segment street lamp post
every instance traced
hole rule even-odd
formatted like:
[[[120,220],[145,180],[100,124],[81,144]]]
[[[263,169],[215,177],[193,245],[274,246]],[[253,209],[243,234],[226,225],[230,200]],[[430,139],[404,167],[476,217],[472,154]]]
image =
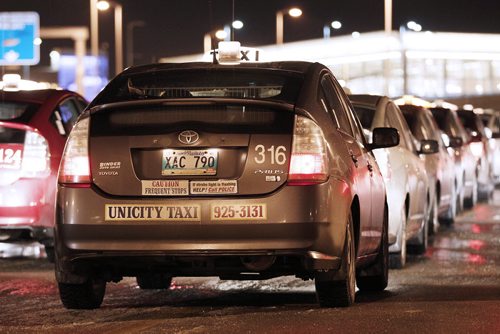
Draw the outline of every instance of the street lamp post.
[[[119,3],[104,1],[99,1],[97,4],[97,8],[100,10],[107,10],[112,4],[114,8],[114,13],[115,47],[115,76],[123,70],[123,25],[122,21],[123,21],[122,7]]]
[[[90,32],[91,40],[91,52],[94,57],[97,57],[99,53],[98,40],[98,17],[97,0],[90,0],[90,26],[91,34]]]
[[[144,21],[137,20],[131,22],[127,24],[126,29],[126,43],[127,67],[133,66],[134,64],[134,49],[133,45],[134,45],[133,31],[135,27],[142,27],[146,24],[145,23]]]
[[[385,0],[384,3],[384,29],[387,34],[391,33],[392,29],[392,0]]]
[[[116,3],[114,6],[115,36],[115,76],[123,70],[123,23],[122,6]]]
[[[283,44],[284,26],[284,17],[286,13],[292,17],[298,17],[302,15],[302,10],[298,8],[294,7],[287,10],[280,10],[276,12],[276,44]]]

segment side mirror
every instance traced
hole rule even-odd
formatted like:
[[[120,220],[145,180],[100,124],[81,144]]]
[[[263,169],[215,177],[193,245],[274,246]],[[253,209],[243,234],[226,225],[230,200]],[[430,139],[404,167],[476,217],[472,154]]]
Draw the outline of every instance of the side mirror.
[[[389,147],[397,146],[400,140],[398,130],[394,128],[384,127],[380,127],[378,128],[374,128],[372,134],[372,142],[370,145],[370,149],[375,149]]]
[[[421,144],[420,149],[418,153],[421,154],[430,154],[437,153],[439,150],[439,145],[437,141],[435,140],[423,140],[419,143]]]
[[[495,139],[500,139],[500,132],[495,132],[492,134],[492,138]]]
[[[463,142],[462,138],[458,137],[450,137],[449,140],[449,147],[454,148],[458,148],[462,146],[463,146]]]

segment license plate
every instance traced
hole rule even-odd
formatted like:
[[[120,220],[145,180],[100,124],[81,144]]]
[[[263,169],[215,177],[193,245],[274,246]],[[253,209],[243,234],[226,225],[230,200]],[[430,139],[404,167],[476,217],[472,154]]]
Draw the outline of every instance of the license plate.
[[[266,204],[233,204],[229,205],[211,205],[211,220],[261,220],[267,219],[267,208]]]
[[[218,158],[218,154],[217,150],[180,150],[166,149],[163,150],[162,163],[162,175],[216,175],[217,171]]]
[[[23,144],[0,144],[0,168],[9,169],[19,169],[21,166]]]

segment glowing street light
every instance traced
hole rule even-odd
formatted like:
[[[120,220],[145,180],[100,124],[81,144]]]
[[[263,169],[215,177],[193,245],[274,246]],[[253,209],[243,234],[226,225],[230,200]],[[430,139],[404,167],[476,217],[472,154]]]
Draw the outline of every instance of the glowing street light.
[[[232,26],[233,28],[238,30],[242,28],[243,28],[244,25],[242,21],[238,20],[234,20],[236,21],[233,21]]]
[[[342,26],[342,24],[340,21],[334,20],[336,21],[333,21],[324,25],[323,30],[323,35],[324,39],[326,39],[330,38],[331,34],[331,29],[339,30]]]
[[[241,20],[236,20],[229,24],[224,25],[223,29],[212,30],[204,35],[204,53],[208,52],[214,48],[213,41],[214,38],[220,41],[224,40],[228,41],[233,39],[233,36],[231,28],[238,30],[243,28],[244,24]]]
[[[406,26],[407,26],[407,28],[413,31],[418,32],[422,31],[422,26],[414,21],[409,21]]]
[[[294,7],[287,10],[280,10],[276,12],[276,44],[283,44],[284,19],[284,15],[287,14],[292,17],[297,18],[295,17],[300,17],[302,14],[302,10],[296,7]]]
[[[217,30],[215,33],[215,37],[220,40],[225,40],[227,38],[228,34],[226,31],[221,29],[222,30]]]

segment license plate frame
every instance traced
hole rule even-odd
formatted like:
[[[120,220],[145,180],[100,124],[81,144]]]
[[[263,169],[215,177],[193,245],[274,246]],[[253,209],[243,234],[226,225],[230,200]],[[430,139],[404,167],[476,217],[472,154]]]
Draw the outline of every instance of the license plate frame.
[[[180,175],[217,175],[218,157],[218,151],[213,149],[195,149],[197,150],[189,149],[163,149],[162,156],[161,175],[165,176]]]

